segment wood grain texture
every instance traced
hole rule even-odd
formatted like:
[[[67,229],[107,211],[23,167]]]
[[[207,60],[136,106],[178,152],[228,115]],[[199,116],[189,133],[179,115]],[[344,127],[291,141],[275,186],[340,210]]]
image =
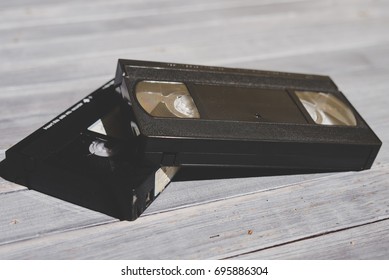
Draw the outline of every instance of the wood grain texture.
[[[10,182],[0,177],[0,195],[3,193],[15,191],[26,190],[26,187]],[[2,161],[5,157],[5,151],[0,150],[0,161]]]
[[[217,65],[330,75],[384,143],[373,169],[362,173],[319,174],[185,182],[173,182],[136,223],[118,222],[97,213],[27,190],[23,187],[0,179],[0,242],[8,244],[0,246],[0,258],[189,258],[260,257],[251,252],[258,250],[268,258],[319,258],[389,258],[385,241],[386,222],[361,226],[387,217],[389,195],[387,190],[389,155],[389,117],[387,93],[389,89],[389,36],[387,30],[389,22],[389,2],[357,0],[330,1],[280,0],[272,1],[226,0],[188,2],[175,0],[111,0],[60,1],[38,0],[0,1],[0,161],[4,156],[4,151],[112,77],[118,57],[128,58]],[[367,245],[352,249],[342,245],[347,233],[358,232],[358,243]],[[281,249],[299,245],[303,247],[295,254],[285,254]],[[303,249],[318,239],[318,246],[308,254]],[[316,236],[330,231],[335,231],[324,236]],[[297,242],[300,238],[310,238],[305,241]],[[248,229],[254,230],[252,235],[247,234]],[[11,224],[19,218],[21,223]]]
[[[143,259],[161,259],[226,258],[296,240],[328,232],[389,218],[389,188],[381,182],[387,176],[388,164],[365,172],[340,174],[333,180],[320,179],[314,182],[298,184],[285,188],[238,197],[203,205],[142,217],[134,222],[120,222],[68,233],[59,234],[8,245],[0,247],[0,258],[43,258],[54,259],[61,258],[82,259],[86,258]]]
[[[105,33],[93,23],[93,29],[99,36],[91,36],[87,30],[81,32],[84,23],[75,24],[75,29],[82,33],[78,37],[73,31],[68,39],[61,34],[60,40],[54,40],[52,35],[64,33],[58,30],[45,31],[51,39],[39,36],[34,43],[24,39],[22,34],[17,42],[4,49],[9,59],[2,63],[0,80],[3,86],[13,86],[19,74],[26,78],[18,81],[19,86],[25,82],[43,83],[52,82],[59,79],[78,79],[95,75],[107,75],[112,73],[118,56],[141,58],[147,55],[151,59],[182,61],[202,63],[221,64],[234,61],[244,61],[239,58],[248,55],[252,59],[253,54],[265,58],[284,56],[296,53],[313,52],[322,49],[347,48],[357,45],[381,42],[388,39],[385,32],[385,25],[377,23],[387,20],[387,15],[381,13],[382,9],[374,9],[364,18],[359,15],[361,8],[352,4],[345,15],[344,9],[336,9],[328,2],[287,3],[271,6],[265,12],[261,4],[255,9],[249,7],[246,12],[240,13],[233,8],[231,13],[239,18],[238,22],[230,19],[229,14],[220,14],[220,18],[228,18],[227,27],[225,21],[214,21],[215,12],[204,16],[202,11],[193,15],[184,13],[177,15],[186,21],[195,20],[191,25],[181,25],[177,16],[172,17],[172,27],[159,31],[158,17],[149,18],[145,21],[153,23],[153,28],[145,26],[132,28],[120,22],[124,31],[118,32],[113,28]],[[272,15],[272,10],[278,24],[271,24],[266,13]],[[56,70],[56,75],[40,75],[52,70],[54,66]],[[258,26],[264,26],[262,32],[255,32]],[[53,27],[63,26],[70,28],[67,24],[58,24]],[[244,1],[237,1],[234,5],[243,5]],[[28,34],[37,34],[33,25],[34,32],[24,32]],[[346,8],[346,3],[337,8]],[[101,67],[90,67],[91,63]],[[365,34],[362,41],[360,33]],[[272,44],[263,44],[269,40]],[[40,71],[31,71],[31,67]],[[329,16],[332,21],[325,21]],[[128,43],[128,38],[135,38]],[[161,23],[167,22],[163,17]],[[272,36],[275,32],[280,36]],[[206,26],[207,32],[202,32]],[[228,28],[228,33],[222,31]],[[303,42],[297,38],[304,38]],[[235,51],[239,47],[239,54]],[[368,32],[372,29],[376,32]],[[94,46],[92,52],[90,46]],[[250,12],[254,14],[249,17]]]
[[[388,236],[389,228],[389,220],[376,222],[366,225],[344,230],[337,232],[333,232],[314,238],[312,238],[273,248],[256,252],[241,255],[236,258],[243,259],[383,259],[387,260],[389,253],[389,240]]]
[[[17,191],[26,190],[26,187],[10,182],[0,177],[0,195],[3,193],[5,193]]]
[[[0,244],[4,244],[17,241],[28,239],[45,235],[50,233],[59,232],[116,221],[115,219],[99,213],[44,195],[34,191],[20,191],[4,194],[0,194]]]
[[[335,174],[325,174],[290,175],[280,176],[276,176],[249,178],[219,179],[194,181],[172,182],[149,208],[145,211],[143,215],[147,215],[179,209],[226,199],[229,198],[261,192],[264,192],[280,188],[284,188],[297,183],[309,181],[314,181],[319,178],[335,176]]]

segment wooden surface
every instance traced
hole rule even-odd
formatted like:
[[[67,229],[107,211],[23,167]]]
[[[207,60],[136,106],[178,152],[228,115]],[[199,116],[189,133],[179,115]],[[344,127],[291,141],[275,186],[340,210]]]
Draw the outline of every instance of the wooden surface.
[[[36,192],[0,179],[0,259],[212,259],[216,258],[269,259],[389,259],[389,151],[386,144],[389,139],[389,2],[358,0],[330,1],[267,0],[224,0],[206,1],[150,0],[142,1],[106,0],[70,1],[28,0],[0,1],[0,159],[4,159],[4,151],[112,77],[118,58],[126,58],[239,67],[330,75],[381,139],[383,146],[372,169],[368,171],[182,182],[173,182],[136,222],[121,221]]]

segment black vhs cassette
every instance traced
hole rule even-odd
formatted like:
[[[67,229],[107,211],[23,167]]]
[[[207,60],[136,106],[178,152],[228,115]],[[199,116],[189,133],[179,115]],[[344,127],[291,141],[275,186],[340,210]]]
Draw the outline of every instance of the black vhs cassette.
[[[253,167],[265,169],[294,169],[305,172],[322,171],[359,170],[370,168],[381,146],[381,142],[363,119],[329,77],[324,76],[238,69],[167,63],[127,60],[119,59],[115,82],[115,87],[127,101],[131,126],[138,143],[137,156],[139,163],[145,166],[184,166]]]
[[[91,94],[87,96],[23,140],[6,151],[6,158],[0,165],[0,175],[9,180],[26,186],[30,188],[79,205],[120,219],[135,220],[164,188],[176,171],[176,167],[141,167],[134,159],[130,131],[127,127],[127,119],[122,110],[123,100],[114,90],[113,83],[110,82]]]

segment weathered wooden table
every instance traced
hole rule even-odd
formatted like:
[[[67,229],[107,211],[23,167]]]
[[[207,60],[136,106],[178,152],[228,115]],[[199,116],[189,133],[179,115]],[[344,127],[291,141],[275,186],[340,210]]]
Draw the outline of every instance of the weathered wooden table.
[[[330,75],[382,140],[384,144],[372,169],[368,171],[340,173],[181,182],[173,182],[141,217],[134,222],[121,221],[53,198],[0,179],[0,259],[116,259],[149,258],[161,259],[234,258],[298,259],[389,258],[389,152],[387,142],[389,138],[389,1],[346,0],[342,1],[320,0],[316,1],[292,0],[209,0],[189,1],[167,0],[126,1],[122,0],[55,1],[49,0],[2,0],[0,6],[0,156],[4,159],[4,151],[109,79],[113,77],[117,58],[166,61],[239,67]]]

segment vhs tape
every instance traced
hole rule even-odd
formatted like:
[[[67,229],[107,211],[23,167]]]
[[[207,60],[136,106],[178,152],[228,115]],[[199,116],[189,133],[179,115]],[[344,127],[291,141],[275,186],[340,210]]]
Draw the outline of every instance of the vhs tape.
[[[135,220],[163,190],[180,169],[180,180],[338,171],[370,169],[382,143],[329,77],[324,76],[154,62],[127,60],[120,59],[118,65],[115,78],[81,100],[36,131],[6,151],[6,159],[0,163],[0,175],[6,179],[53,196],[123,220]]]
[[[170,63],[140,61],[119,59],[114,85],[126,101],[133,133],[138,140],[137,159],[144,166],[229,167],[253,167],[262,169],[295,170],[302,172],[319,172],[370,169],[382,143],[331,79],[325,76],[215,67]]]
[[[133,138],[127,125],[127,120],[122,111],[123,100],[114,90],[112,81],[84,98],[49,122],[35,132],[6,151],[6,159],[0,164],[0,175],[9,180],[41,192],[84,207],[124,220],[134,220],[142,213],[166,186],[177,171],[177,167],[141,167],[134,159],[134,147],[130,144]]]

